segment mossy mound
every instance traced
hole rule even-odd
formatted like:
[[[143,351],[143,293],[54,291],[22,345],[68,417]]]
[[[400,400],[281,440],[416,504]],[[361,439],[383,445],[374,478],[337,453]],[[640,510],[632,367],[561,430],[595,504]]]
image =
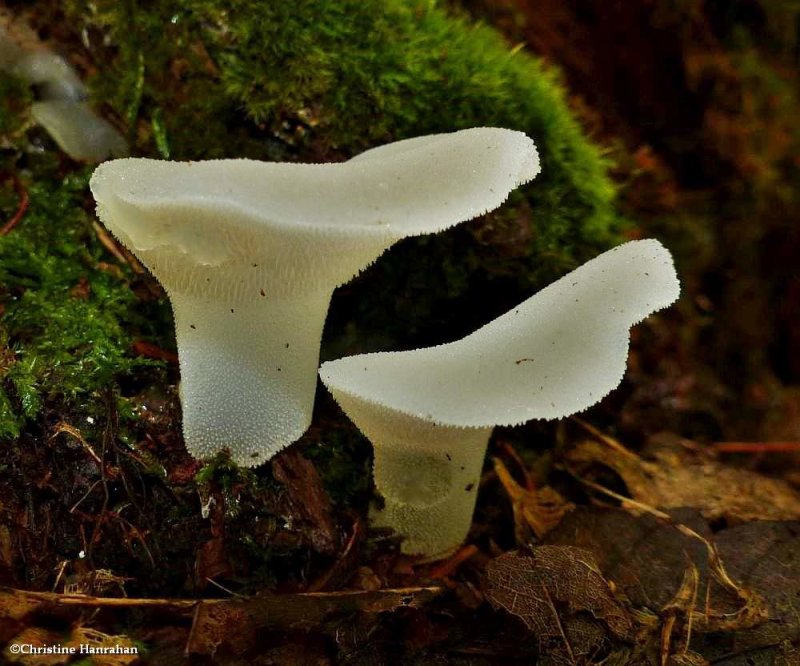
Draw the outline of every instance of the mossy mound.
[[[168,307],[156,298],[142,299],[132,287],[143,282],[126,263],[115,261],[104,247],[94,219],[87,181],[93,169],[64,160],[41,131],[31,125],[30,112],[34,92],[25,83],[0,72],[0,441],[18,437],[24,429],[39,434],[60,422],[79,425],[90,437],[99,423],[106,391],[118,402],[122,416],[132,416],[119,389],[120,382],[132,382],[130,389],[159,363],[137,357],[130,348],[138,337],[160,342],[162,334],[171,340],[171,329],[163,323],[169,316]]]
[[[3,309],[0,333],[0,437],[17,437],[25,419],[37,417],[46,406],[53,420],[68,418],[74,423],[81,422],[91,431],[99,410],[98,391],[112,388],[119,380],[151,362],[133,357],[130,347],[136,335],[151,337],[156,335],[130,285],[130,272],[104,261],[105,252],[93,228],[91,216],[85,211],[88,168],[56,181],[44,179],[33,182],[23,180],[17,187],[29,198],[28,211],[15,228],[0,238],[0,305]],[[7,220],[18,204],[19,193],[7,185],[0,190],[0,211]]]
[[[344,159],[372,145],[422,134],[487,124],[525,130],[540,146],[544,173],[499,211],[447,233],[403,242],[335,296],[323,351],[326,358],[357,350],[403,346],[456,338],[528,296],[537,287],[617,241],[620,222],[613,205],[614,192],[601,151],[585,137],[569,109],[556,73],[517,49],[511,49],[494,30],[450,14],[433,2],[412,0],[263,3],[255,0],[170,2],[72,0],[64,6],[41,3],[32,18],[43,26],[60,25],[55,35],[62,52],[86,71],[96,106],[128,133],[135,154],[186,159],[229,157],[314,161]],[[95,396],[109,389],[124,397],[154,378],[130,349],[136,339],[174,350],[167,300],[142,299],[141,278],[105,251],[93,223],[86,181],[90,170],[65,161],[37,129],[26,132],[31,92],[8,78],[2,84],[17,91],[0,110],[7,170],[29,191],[30,203],[22,223],[0,241],[0,301],[6,310],[0,321],[5,360],[0,365],[0,435],[12,437],[47,413],[55,420],[85,421]],[[14,216],[19,200],[11,179],[0,184],[2,220]]]
[[[370,337],[369,347],[428,342],[461,334],[530,294],[535,288],[614,243],[620,223],[613,206],[613,191],[600,150],[586,139],[570,111],[556,73],[525,53],[509,48],[494,30],[451,15],[429,0],[302,0],[290,3],[263,3],[256,0],[145,3],[72,0],[69,13],[76,26],[92,37],[94,61],[100,70],[92,79],[96,101],[108,103],[126,124],[140,153],[183,159],[248,156],[256,158],[319,161],[342,159],[377,144],[422,134],[489,124],[523,130],[535,139],[542,152],[543,174],[502,212],[436,238],[411,240],[392,250],[367,276],[336,296],[327,337],[335,343],[330,354],[366,346],[355,338]]]

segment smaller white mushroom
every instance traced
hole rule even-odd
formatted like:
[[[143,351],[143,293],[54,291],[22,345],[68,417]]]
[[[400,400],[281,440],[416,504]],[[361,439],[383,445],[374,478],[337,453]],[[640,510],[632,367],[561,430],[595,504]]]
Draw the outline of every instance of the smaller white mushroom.
[[[87,100],[86,87],[66,60],[45,48],[27,26],[15,24],[16,32],[12,33],[0,24],[0,71],[6,71],[35,87],[37,101],[32,106],[31,112],[33,119],[47,131],[63,151],[73,159],[93,163],[128,154],[128,146],[121,134],[108,122],[94,112]]]
[[[32,51],[22,51],[11,67],[12,73],[31,84],[36,86],[39,99],[44,100],[55,100],[76,102],[85,100],[87,96],[86,88],[75,72],[63,58],[43,48],[39,48]]]
[[[403,551],[435,556],[458,546],[467,535],[488,440],[495,425],[517,425],[533,419],[557,419],[583,410],[599,401],[621,382],[626,366],[630,327],[651,313],[670,305],[679,296],[679,284],[670,253],[656,240],[633,241],[610,250],[568,274],[507,313],[457,342],[418,350],[357,355],[322,364],[319,375],[343,410],[375,446],[374,479],[386,505],[373,516],[375,525],[390,527],[404,536]]]
[[[128,154],[128,147],[125,140],[110,123],[96,114],[87,102],[67,100],[49,100],[34,103],[30,109],[34,120],[46,130],[63,151],[73,159],[90,163],[98,163],[113,157],[121,157]]]
[[[401,238],[440,231],[499,206],[511,190],[538,174],[538,159],[533,142],[520,132],[497,128],[476,128],[448,134],[420,137],[368,151],[357,158],[338,164],[269,163],[243,159],[185,163],[140,159],[115,160],[97,167],[90,184],[98,205],[98,215],[111,231],[146,264],[168,291],[174,310],[181,371],[184,436],[190,453],[203,459],[227,447],[238,464],[257,466],[302,435],[310,422],[316,384],[321,333],[333,289],[351,279]]]

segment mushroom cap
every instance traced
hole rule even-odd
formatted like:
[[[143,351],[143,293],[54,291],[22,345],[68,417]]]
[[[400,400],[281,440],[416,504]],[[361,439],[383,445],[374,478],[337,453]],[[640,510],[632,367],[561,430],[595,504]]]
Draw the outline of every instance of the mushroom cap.
[[[196,269],[263,262],[271,280],[304,288],[335,287],[349,280],[396,241],[403,237],[439,231],[498,207],[512,189],[536,176],[540,167],[534,143],[522,132],[496,128],[475,128],[447,134],[425,136],[379,147],[343,163],[319,164],[271,163],[243,159],[180,163],[146,159],[121,159],[99,165],[90,182],[102,221],[162,279],[164,270],[174,275],[175,288],[189,289]]]
[[[13,72],[30,83],[38,86],[39,99],[50,101],[71,101],[76,102],[85,100],[87,96],[86,88],[73,69],[63,58],[43,48],[39,48],[32,51],[22,51],[13,68]]]
[[[445,426],[476,427],[520,424],[529,420],[559,418],[575,413],[596,403],[620,383],[626,367],[630,327],[648,315],[674,302],[679,294],[679,284],[670,253],[655,239],[625,243],[591,260],[495,320],[462,339],[449,344],[403,352],[388,352],[357,355],[322,364],[320,378],[355,422],[377,418],[377,413],[389,410]]]

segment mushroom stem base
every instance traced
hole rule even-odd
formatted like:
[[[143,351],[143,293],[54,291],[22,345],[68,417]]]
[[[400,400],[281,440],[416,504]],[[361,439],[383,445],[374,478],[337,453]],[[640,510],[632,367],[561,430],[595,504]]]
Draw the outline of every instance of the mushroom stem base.
[[[374,476],[376,487],[384,501],[383,507],[370,513],[373,527],[388,527],[404,537],[402,552],[433,557],[451,550],[461,544],[469,532],[486,450],[492,428],[465,428],[437,425],[425,419],[411,416],[340,394],[337,398],[344,409],[374,444]]]
[[[227,447],[237,465],[249,467],[259,465],[301,436],[311,422],[321,336],[331,294],[325,291],[283,300],[259,295],[254,301],[229,303],[190,295],[172,293],[181,375],[181,395],[184,437],[189,453],[198,458],[206,458]]]

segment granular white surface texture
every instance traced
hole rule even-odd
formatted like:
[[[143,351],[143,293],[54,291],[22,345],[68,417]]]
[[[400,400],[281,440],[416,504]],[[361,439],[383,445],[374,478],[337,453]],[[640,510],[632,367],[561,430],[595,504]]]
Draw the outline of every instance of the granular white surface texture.
[[[375,481],[386,502],[376,521],[405,534],[404,551],[434,555],[457,546],[467,534],[483,459],[491,430],[496,425],[517,425],[533,419],[553,419],[570,415],[592,406],[620,383],[626,367],[630,327],[651,313],[672,304],[679,296],[679,284],[670,253],[656,240],[628,242],[595,258],[472,334],[456,342],[419,350],[358,355],[323,364],[319,372],[322,380],[354,423],[371,439],[375,449]]]
[[[181,369],[185,440],[192,455],[206,457],[228,447],[237,463],[250,466],[262,463],[301,435],[310,422],[322,330],[332,290],[352,278],[400,238],[439,231],[499,206],[511,190],[538,174],[538,157],[532,141],[520,132],[495,128],[478,128],[449,134],[420,137],[371,150],[347,162],[332,164],[298,164],[232,160],[180,163],[143,159],[123,159],[100,164],[90,181],[100,219],[154,274],[168,292],[174,308]]]
[[[346,395],[444,425],[479,427],[520,424],[535,418],[552,419],[579,412],[600,400],[621,381],[626,363],[630,327],[651,313],[675,302],[680,289],[670,253],[656,240],[627,242],[593,259],[498,318],[457,342],[405,352],[389,352],[352,356],[324,364],[319,372],[325,384],[336,394]]]

